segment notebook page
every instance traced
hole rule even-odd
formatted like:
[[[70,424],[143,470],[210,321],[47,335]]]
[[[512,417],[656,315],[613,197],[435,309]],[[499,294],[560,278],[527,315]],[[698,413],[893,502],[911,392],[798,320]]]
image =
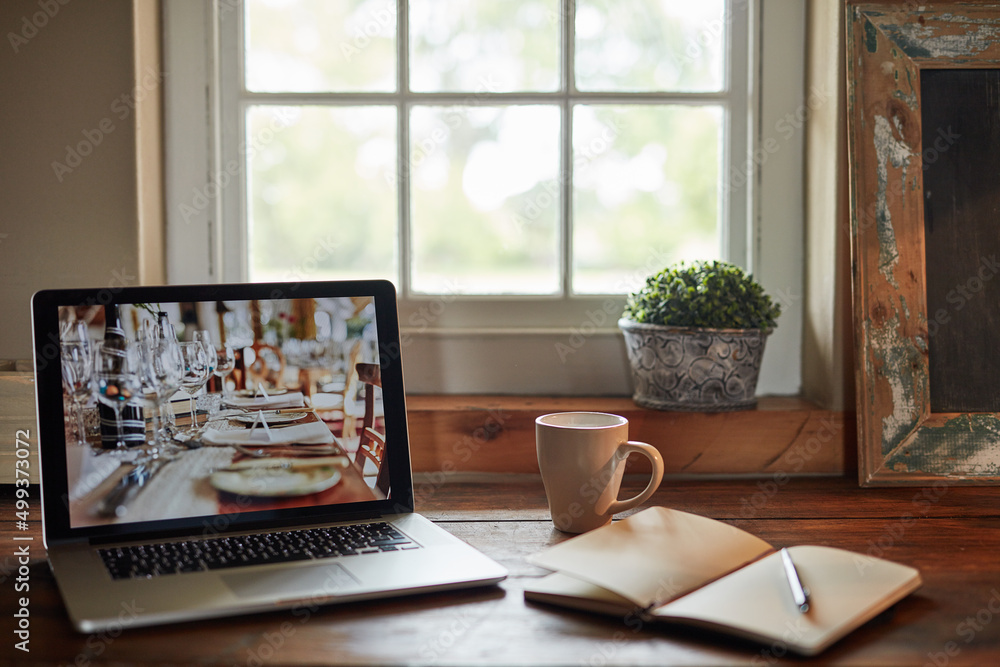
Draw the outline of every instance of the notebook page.
[[[770,551],[770,544],[728,524],[705,517],[661,507],[653,507],[601,528],[581,535],[549,548],[529,558],[532,563],[597,585],[622,596],[643,608],[680,596]]]
[[[788,549],[803,584],[810,593],[810,610],[803,614],[794,603],[779,553],[772,554],[681,598],[652,611],[655,617],[686,621],[765,642],[779,641],[806,655],[815,654],[907,595],[920,585],[920,575],[914,568],[835,548],[814,546],[797,546]]]

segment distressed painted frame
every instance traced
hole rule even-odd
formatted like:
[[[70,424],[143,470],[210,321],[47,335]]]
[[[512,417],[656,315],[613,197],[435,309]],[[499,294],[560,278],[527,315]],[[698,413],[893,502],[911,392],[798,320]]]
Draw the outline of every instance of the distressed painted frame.
[[[925,69],[1000,69],[1000,5],[955,3],[917,4],[873,4],[848,0],[846,16],[849,144],[857,394],[859,480],[862,486],[1000,483],[1000,413],[932,413],[930,395],[922,162],[920,70]]]

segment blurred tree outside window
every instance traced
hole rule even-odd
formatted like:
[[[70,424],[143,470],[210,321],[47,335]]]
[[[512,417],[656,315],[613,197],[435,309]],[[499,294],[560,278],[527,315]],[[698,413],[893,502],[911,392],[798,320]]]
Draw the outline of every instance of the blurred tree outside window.
[[[727,162],[734,128],[746,123],[745,91],[734,93],[730,48],[735,29],[747,30],[727,0],[413,0],[403,6],[392,0],[245,0],[242,5],[243,72],[240,99],[248,276],[252,280],[388,278],[406,295],[509,295],[558,296],[623,294],[636,288],[649,270],[680,259],[729,258],[730,227],[746,227],[746,220],[731,220],[732,175],[740,172]]]

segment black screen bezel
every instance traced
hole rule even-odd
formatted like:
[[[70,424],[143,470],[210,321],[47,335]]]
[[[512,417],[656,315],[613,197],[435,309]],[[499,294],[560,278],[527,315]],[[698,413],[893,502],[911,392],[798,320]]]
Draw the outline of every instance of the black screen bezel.
[[[41,290],[32,297],[32,315],[36,400],[43,511],[43,526],[46,544],[83,540],[104,541],[140,535],[144,538],[175,535],[218,534],[307,523],[322,523],[361,517],[413,512],[413,496],[395,289],[390,281],[378,280],[269,283],[241,283],[90,289]],[[59,307],[114,304],[350,297],[374,297],[390,482],[390,499],[376,501],[230,514],[220,522],[217,515],[73,528],[69,524],[68,488],[61,370],[59,360]]]

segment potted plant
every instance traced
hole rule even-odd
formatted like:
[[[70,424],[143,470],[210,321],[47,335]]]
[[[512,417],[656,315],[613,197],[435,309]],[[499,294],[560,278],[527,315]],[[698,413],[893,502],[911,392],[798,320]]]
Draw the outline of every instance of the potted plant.
[[[643,287],[629,296],[619,327],[624,333],[634,384],[634,400],[639,406],[668,410],[722,411],[750,408],[756,404],[756,385],[767,336],[773,331],[780,309],[753,278],[737,266],[721,261],[700,261],[689,264],[681,262],[649,277]]]

